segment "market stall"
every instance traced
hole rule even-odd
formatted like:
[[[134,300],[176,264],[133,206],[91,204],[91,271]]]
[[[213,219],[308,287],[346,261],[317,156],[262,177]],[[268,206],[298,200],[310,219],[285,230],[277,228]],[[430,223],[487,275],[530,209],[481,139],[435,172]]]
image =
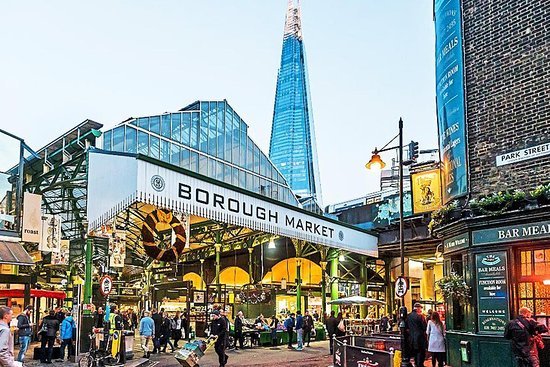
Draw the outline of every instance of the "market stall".
[[[355,318],[352,316],[344,318],[344,324],[346,328],[346,334],[353,335],[368,335],[380,332],[380,320],[372,318]],[[329,303],[333,305],[365,306],[381,306],[385,305],[385,302],[371,298],[359,296],[352,296],[331,301]]]

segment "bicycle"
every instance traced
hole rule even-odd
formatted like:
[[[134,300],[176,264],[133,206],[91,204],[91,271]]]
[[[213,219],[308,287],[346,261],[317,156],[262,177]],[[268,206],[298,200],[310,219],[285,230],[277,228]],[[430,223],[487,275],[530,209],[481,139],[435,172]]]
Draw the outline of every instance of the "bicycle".
[[[97,347],[96,342],[96,337],[95,333],[89,333],[90,343],[90,350],[81,357],[78,362],[78,367],[103,367],[116,364],[118,363],[118,360],[105,350]],[[109,345],[109,341],[108,339],[106,345]],[[109,335],[109,340],[111,337]]]

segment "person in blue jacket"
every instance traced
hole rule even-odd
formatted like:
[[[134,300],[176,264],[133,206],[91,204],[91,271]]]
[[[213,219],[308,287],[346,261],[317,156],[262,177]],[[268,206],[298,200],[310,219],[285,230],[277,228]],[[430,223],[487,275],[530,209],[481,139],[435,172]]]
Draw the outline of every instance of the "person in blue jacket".
[[[291,313],[288,317],[284,322],[284,326],[288,334],[288,349],[293,349],[292,343],[293,339],[293,331],[295,324],[294,313]]]
[[[139,332],[141,337],[141,346],[144,352],[144,358],[149,358],[151,353],[150,352],[148,346],[149,341],[151,341],[155,334],[155,323],[153,319],[149,316],[150,312],[144,310],[143,317],[140,322],[139,328]]]
[[[76,327],[74,320],[71,313],[67,312],[61,324],[60,329],[61,348],[60,349],[60,360],[64,360],[65,354],[65,348],[67,345],[68,352],[67,359],[69,359],[71,355],[74,355],[73,332]]]

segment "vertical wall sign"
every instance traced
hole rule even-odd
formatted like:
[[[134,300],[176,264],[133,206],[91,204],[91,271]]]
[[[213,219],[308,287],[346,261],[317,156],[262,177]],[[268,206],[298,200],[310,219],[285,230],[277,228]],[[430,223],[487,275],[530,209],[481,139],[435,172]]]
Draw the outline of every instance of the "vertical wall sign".
[[[497,252],[476,254],[477,282],[478,312],[478,324],[480,333],[485,333],[502,334],[509,319],[508,284],[507,279],[507,258],[505,250]]]
[[[440,157],[442,164],[441,178],[442,177],[443,205],[455,198],[467,194],[468,187],[467,176],[465,107],[464,96],[464,77],[461,8],[460,0],[435,0],[434,8],[436,43],[436,94]]]
[[[26,242],[39,243],[42,237],[42,222],[41,205],[42,197],[43,196],[26,192],[23,199],[23,217],[22,236],[22,240]]]

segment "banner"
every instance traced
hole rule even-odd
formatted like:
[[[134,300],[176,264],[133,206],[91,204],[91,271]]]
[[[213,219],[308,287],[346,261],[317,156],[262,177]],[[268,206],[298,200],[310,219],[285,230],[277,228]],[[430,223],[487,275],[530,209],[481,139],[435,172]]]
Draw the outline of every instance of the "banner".
[[[24,193],[23,206],[23,216],[22,237],[22,241],[36,243],[40,243],[42,238],[42,220],[41,207],[42,197],[43,196],[26,192]]]
[[[110,259],[110,267],[123,268],[124,264],[126,255],[126,236],[125,232],[121,231],[115,231],[109,239],[110,253],[111,254]]]
[[[68,265],[69,263],[69,255],[70,241],[68,240],[61,240],[60,243],[60,249],[58,253],[52,253],[51,260],[51,264],[54,265]]]
[[[431,170],[415,173],[411,175],[413,203],[413,210],[414,214],[431,212],[440,208],[441,206],[441,193],[440,172],[439,168]]]
[[[39,250],[45,252],[50,252],[57,253],[60,251],[61,243],[61,222],[60,217],[54,215],[46,214],[41,217],[42,219],[42,227],[41,232],[42,236],[41,240],[39,244]]]
[[[466,149],[467,145],[466,136],[463,53],[462,36],[462,24],[460,0],[435,0],[434,6],[436,49],[436,96],[440,157],[442,164],[442,186],[443,204],[447,203],[454,198],[468,194],[467,164]]]

